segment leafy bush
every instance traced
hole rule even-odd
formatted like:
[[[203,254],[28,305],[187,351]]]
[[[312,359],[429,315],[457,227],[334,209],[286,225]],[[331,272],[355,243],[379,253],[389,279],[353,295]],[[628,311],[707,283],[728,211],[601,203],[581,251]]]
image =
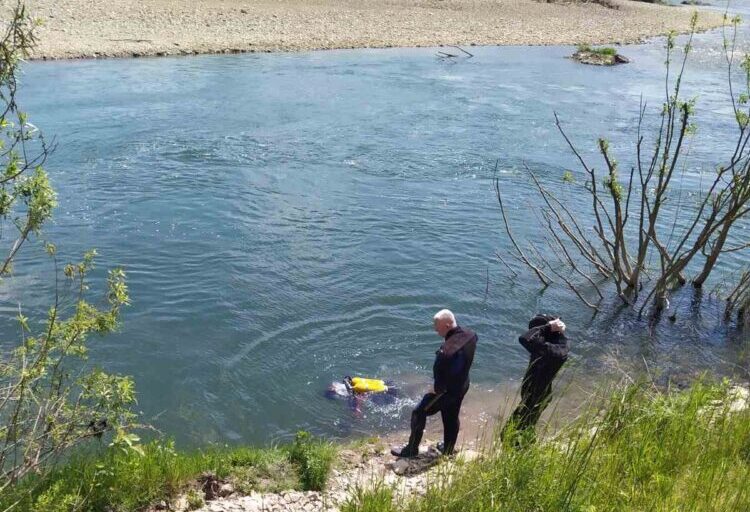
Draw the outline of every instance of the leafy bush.
[[[336,453],[336,449],[332,444],[319,440],[314,439],[308,432],[298,432],[290,449],[290,459],[297,467],[301,483],[304,490],[321,490],[325,487]]]
[[[131,432],[136,416],[131,409],[135,402],[135,387],[130,377],[110,374],[85,366],[91,340],[118,329],[121,309],[130,303],[124,270],[116,269],[109,271],[103,307],[88,301],[87,292],[96,251],[88,251],[79,263],[64,265],[63,273],[68,285],[55,281],[54,301],[48,311],[32,318],[25,316],[20,305],[16,320],[21,334],[14,347],[5,345],[0,358],[0,494],[12,493],[14,487],[27,477],[32,478],[49,470],[55,461],[68,456],[74,448],[105,437],[119,447],[137,450],[139,439]],[[10,16],[2,26],[0,39],[0,234],[0,286],[5,283],[24,244],[32,239],[42,242],[42,230],[57,204],[56,194],[43,167],[52,150],[37,127],[30,122],[18,103],[19,66],[35,47],[37,22],[29,16],[21,2],[4,13]],[[37,509],[50,511],[73,507],[89,493],[82,481],[74,491],[61,485],[46,490]],[[54,244],[45,242],[44,247],[57,274],[57,250]],[[0,289],[8,303],[16,303],[17,298],[5,287]],[[47,295],[46,287],[30,290]]]

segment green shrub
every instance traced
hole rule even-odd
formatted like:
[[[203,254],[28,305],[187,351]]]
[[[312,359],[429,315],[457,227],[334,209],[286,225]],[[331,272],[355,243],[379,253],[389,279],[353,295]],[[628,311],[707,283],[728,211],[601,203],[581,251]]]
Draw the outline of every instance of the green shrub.
[[[45,490],[36,501],[34,509],[35,512],[66,512],[77,509],[83,504],[84,500],[80,493],[72,492],[64,486],[63,482],[57,482]]]
[[[583,53],[591,53],[596,55],[605,56],[614,56],[618,53],[615,48],[609,47],[595,48],[587,44],[581,44],[577,46],[577,51]]]
[[[195,510],[201,508],[205,504],[203,496],[199,492],[194,489],[190,489],[187,493],[186,497],[188,506],[188,510]]]
[[[301,483],[304,490],[313,490],[320,491],[325,487],[336,453],[335,447],[327,442],[314,439],[308,432],[298,432],[290,449],[290,459],[297,467]]]

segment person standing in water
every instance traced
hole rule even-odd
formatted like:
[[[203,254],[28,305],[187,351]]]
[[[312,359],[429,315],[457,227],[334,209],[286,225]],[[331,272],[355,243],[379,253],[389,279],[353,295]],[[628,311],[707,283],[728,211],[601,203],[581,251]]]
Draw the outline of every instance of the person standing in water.
[[[418,455],[419,447],[426,424],[426,418],[440,412],[444,430],[444,442],[437,448],[445,455],[450,455],[454,451],[460,427],[459,415],[462,402],[470,384],[469,374],[473,361],[478,337],[472,330],[460,327],[451,311],[444,309],[433,315],[434,330],[445,339],[436,355],[433,366],[434,388],[426,394],[411,414],[411,432],[408,444],[404,447],[390,449],[393,456],[410,458]]]
[[[544,410],[548,404],[551,393],[551,385],[556,375],[567,360],[569,349],[569,343],[565,334],[566,326],[559,318],[548,315],[537,315],[529,321],[528,331],[519,337],[519,342],[530,354],[529,363],[522,382],[521,391],[521,402],[512,414],[503,430],[503,438],[512,424],[517,433],[533,433],[534,428]]]

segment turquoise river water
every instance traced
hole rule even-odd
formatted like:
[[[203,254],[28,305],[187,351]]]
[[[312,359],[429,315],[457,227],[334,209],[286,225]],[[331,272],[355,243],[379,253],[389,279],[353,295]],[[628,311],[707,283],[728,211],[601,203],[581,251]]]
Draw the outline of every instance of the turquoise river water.
[[[523,172],[524,162],[552,184],[573,208],[584,208],[583,199],[568,192],[560,180],[565,169],[579,169],[554,126],[556,111],[584,153],[594,158],[596,137],[607,136],[624,167],[632,161],[639,97],[649,102],[652,123],[663,98],[663,39],[620,49],[633,63],[613,68],[586,67],[570,60],[571,47],[472,47],[473,59],[437,59],[435,49],[352,50],[309,53],[33,63],[24,66],[22,102],[32,121],[59,144],[48,164],[61,204],[43,236],[59,244],[63,259],[73,259],[90,247],[100,253],[91,293],[99,292],[105,269],[119,264],[127,271],[133,304],[124,312],[122,332],[94,342],[91,362],[135,377],[143,419],[184,442],[269,442],[304,428],[333,437],[405,426],[409,408],[428,379],[433,355],[440,341],[431,330],[431,314],[447,306],[481,335],[473,381],[482,389],[520,379],[527,357],[515,339],[530,315],[539,310],[560,312],[567,321],[574,344],[571,367],[583,376],[606,376],[644,361],[669,377],[709,370],[735,374],[744,357],[743,341],[710,304],[647,336],[645,327],[624,313],[610,312],[596,318],[561,289],[542,293],[532,278],[511,279],[494,252],[508,250],[492,185],[496,165],[519,237],[539,237],[538,201]],[[685,95],[697,95],[699,130],[692,144],[683,187],[694,191],[734,135],[718,32],[700,35],[686,73]],[[51,302],[51,268],[39,244],[30,244],[18,262],[16,276],[6,281],[2,302],[4,339],[13,340],[18,301],[30,313],[41,313]],[[325,385],[347,373],[393,378],[405,388],[407,397],[388,409],[368,409],[362,418],[352,418],[344,405],[324,399]],[[737,253],[727,260],[727,270],[743,263],[748,253]]]

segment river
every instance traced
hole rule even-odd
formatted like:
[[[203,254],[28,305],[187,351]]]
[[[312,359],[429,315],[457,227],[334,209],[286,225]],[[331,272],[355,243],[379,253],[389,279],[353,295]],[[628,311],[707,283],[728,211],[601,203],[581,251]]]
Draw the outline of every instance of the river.
[[[290,54],[208,56],[97,61],[34,62],[24,66],[21,100],[32,121],[59,144],[47,165],[61,202],[43,237],[57,243],[63,260],[73,259],[91,247],[100,253],[91,296],[100,292],[105,269],[118,265],[126,269],[132,300],[119,333],[93,341],[91,363],[135,377],[143,419],[184,443],[270,442],[305,428],[331,437],[402,427],[420,386],[428,382],[433,354],[440,341],[431,330],[431,315],[446,306],[481,335],[473,380],[478,390],[518,381],[528,357],[515,340],[528,318],[537,311],[560,312],[568,324],[574,350],[569,370],[583,379],[612,376],[643,361],[666,379],[710,370],[735,375],[746,362],[747,340],[720,319],[720,304],[709,304],[673,325],[662,324],[651,334],[628,315],[611,311],[596,317],[560,289],[542,293],[532,277],[511,278],[494,253],[509,250],[492,185],[496,163],[515,227],[522,238],[538,236],[538,200],[522,170],[525,163],[554,185],[573,208],[583,201],[560,182],[564,171],[579,169],[553,124],[556,111],[586,156],[594,156],[596,137],[606,136],[623,164],[632,160],[640,96],[648,102],[653,120],[663,99],[664,39],[619,49],[633,63],[613,68],[588,67],[568,59],[572,47],[471,47],[474,58],[440,59],[434,49],[348,50]],[[687,97],[696,95],[698,129],[683,179],[685,188],[694,191],[734,135],[720,50],[721,35],[717,31],[699,35],[683,86]],[[2,331],[5,339],[16,339],[12,323],[20,300],[27,312],[40,314],[52,301],[51,267],[39,244],[30,244],[17,263],[17,274],[4,283]],[[396,407],[368,410],[362,418],[351,418],[344,404],[323,398],[326,385],[348,373],[393,379],[409,391]],[[748,253],[733,253],[726,269],[742,264]],[[674,300],[682,304],[693,299],[684,294]],[[737,236],[747,239],[747,223]]]

